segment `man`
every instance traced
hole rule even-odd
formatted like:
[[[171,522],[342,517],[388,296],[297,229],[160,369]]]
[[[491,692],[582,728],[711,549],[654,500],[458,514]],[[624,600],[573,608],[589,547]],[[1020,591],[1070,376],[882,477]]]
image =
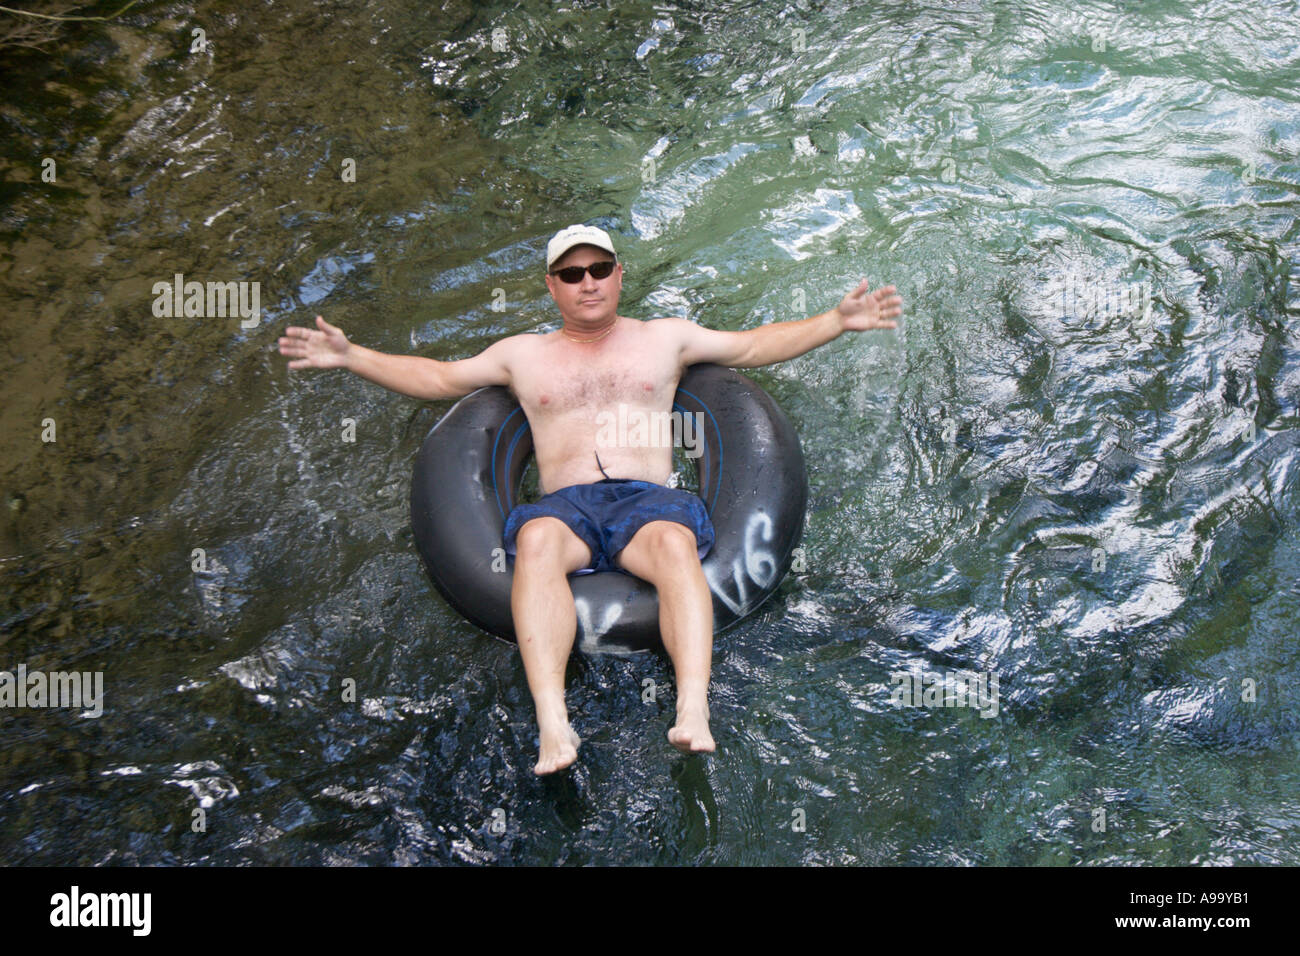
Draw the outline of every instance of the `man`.
[[[290,326],[278,343],[291,368],[344,368],[390,389],[423,400],[452,399],[489,384],[508,387],[522,406],[531,427],[543,499],[513,509],[505,527],[506,552],[515,556],[511,614],[539,725],[540,752],[534,773],[550,774],[575,762],[580,739],[568,723],[563,677],[576,634],[576,612],[566,575],[593,570],[621,570],[650,582],[658,592],[661,637],[674,665],[677,683],[676,719],[668,740],[682,752],[713,752],[707,699],[712,647],[712,601],[700,561],[712,545],[713,531],[699,497],[662,486],[672,472],[671,446],[610,440],[600,427],[625,404],[629,421],[644,412],[657,421],[668,412],[684,368],[700,362],[749,369],[797,357],[849,331],[896,328],[902,300],[891,285],[869,293],[866,279],[829,312],[808,319],[765,325],[742,332],[711,331],[679,318],[639,321],[616,314],[624,273],[607,232],[578,224],[558,232],[548,243],[546,284],[564,320],[560,330],[546,334],[521,334],[502,339],[472,358],[448,363],[421,357],[386,355],[349,343],[341,330],[316,317],[318,330]]]

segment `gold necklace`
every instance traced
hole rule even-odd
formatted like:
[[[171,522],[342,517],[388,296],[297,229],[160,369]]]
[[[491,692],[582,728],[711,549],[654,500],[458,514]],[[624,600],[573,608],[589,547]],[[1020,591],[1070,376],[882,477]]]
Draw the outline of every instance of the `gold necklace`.
[[[580,343],[589,343],[598,341],[612,332],[617,323],[617,317],[604,332],[592,338],[586,339],[577,338],[569,334],[566,328],[561,328],[562,333],[571,340]]]

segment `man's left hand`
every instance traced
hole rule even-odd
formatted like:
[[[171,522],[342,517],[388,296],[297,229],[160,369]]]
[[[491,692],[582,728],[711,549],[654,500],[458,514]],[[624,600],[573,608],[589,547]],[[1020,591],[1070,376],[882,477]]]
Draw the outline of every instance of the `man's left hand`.
[[[844,297],[836,309],[841,318],[843,329],[847,331],[862,331],[876,329],[897,329],[897,322],[892,320],[902,313],[902,300],[893,285],[885,286],[873,292],[868,292],[869,284],[865,278],[857,288]]]

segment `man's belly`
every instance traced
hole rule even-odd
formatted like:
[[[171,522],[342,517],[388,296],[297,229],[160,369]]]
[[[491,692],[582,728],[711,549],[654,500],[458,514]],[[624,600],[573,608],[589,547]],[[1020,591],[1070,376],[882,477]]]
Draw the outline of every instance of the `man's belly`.
[[[593,483],[606,478],[639,480],[665,484],[672,471],[672,430],[657,416],[647,411],[641,415],[633,410],[620,417],[613,412],[598,417],[599,424],[590,421],[578,422],[561,420],[531,423],[542,492],[547,494],[568,486]]]

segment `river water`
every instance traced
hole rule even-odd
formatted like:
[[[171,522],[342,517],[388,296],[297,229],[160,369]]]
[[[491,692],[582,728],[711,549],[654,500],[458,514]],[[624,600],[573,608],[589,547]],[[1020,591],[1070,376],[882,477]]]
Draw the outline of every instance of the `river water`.
[[[50,52],[4,51],[0,212],[3,393],[0,670],[103,672],[103,715],[63,708],[0,711],[0,861],[18,863],[1300,864],[1298,574],[1300,50],[1296,2],[915,2],[317,3],[203,4],[133,8],[115,24],[72,28]],[[611,230],[626,268],[622,315],[677,315],[733,331],[828,310],[861,278],[897,285],[906,302],[899,331],[850,334],[799,359],[752,372],[798,426],[811,479],[804,565],[762,610],[717,640],[711,700],[717,755],[683,758],[667,745],[673,671],[663,655],[573,657],[567,701],[584,744],[573,772],[537,781],[534,715],[517,652],[459,619],[424,578],[408,523],[410,469],[423,436],[452,403],[417,403],[342,372],[288,372],[274,345],[283,328],[321,313],[368,348],[454,360],[559,319],[540,277],[545,241],[559,227],[582,220]],[[157,315],[155,284],[184,280],[260,283],[260,321]],[[901,700],[903,673],[925,689],[973,674],[990,683],[981,708]]]

